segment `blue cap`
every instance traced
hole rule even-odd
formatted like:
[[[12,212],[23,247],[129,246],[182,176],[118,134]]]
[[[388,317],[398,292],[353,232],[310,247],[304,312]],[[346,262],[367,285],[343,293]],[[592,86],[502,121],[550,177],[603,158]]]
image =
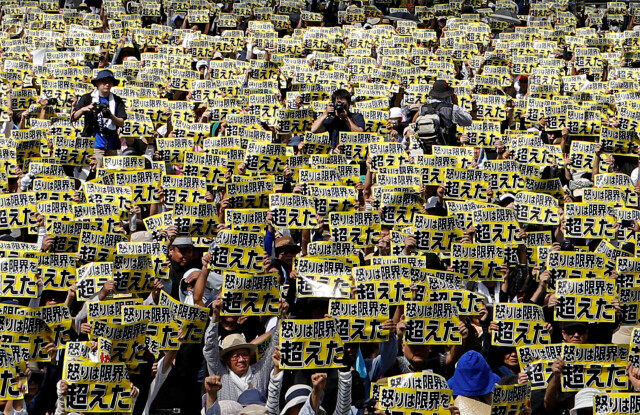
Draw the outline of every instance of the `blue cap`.
[[[113,84],[114,86],[118,86],[120,81],[116,79],[115,76],[111,70],[101,70],[94,79],[91,80],[91,83],[95,86],[97,81],[99,81],[105,79],[111,79],[113,80]]]
[[[492,392],[496,383],[500,381],[500,377],[492,372],[484,357],[479,353],[473,350],[467,352],[459,359],[453,376],[448,381],[448,385],[452,390],[454,395],[460,395],[468,397],[473,397],[485,395]]]
[[[241,404],[243,407],[254,404],[259,405],[266,405],[266,397],[258,390],[254,388],[250,388],[242,392],[238,397],[237,402]]]

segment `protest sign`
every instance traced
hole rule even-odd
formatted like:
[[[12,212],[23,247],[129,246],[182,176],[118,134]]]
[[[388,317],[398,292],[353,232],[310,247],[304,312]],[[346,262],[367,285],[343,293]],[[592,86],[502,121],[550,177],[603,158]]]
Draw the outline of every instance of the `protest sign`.
[[[379,394],[379,398],[380,406],[391,413],[419,413],[432,415],[443,414],[450,412],[449,408],[452,403],[452,397],[451,390],[447,388],[439,389],[397,388],[381,387]]]
[[[258,233],[226,230],[218,233],[214,241],[214,245],[211,251],[212,259],[209,265],[210,268],[215,269],[239,271],[258,272],[262,271],[262,260],[265,254],[264,247],[264,236]]]
[[[547,386],[553,375],[551,366],[561,354],[563,345],[557,344],[551,345],[537,345],[516,347],[521,370],[527,373],[528,378],[531,383],[532,390],[546,389]]]
[[[518,346],[547,344],[551,343],[550,332],[545,328],[543,310],[540,306],[529,304],[494,304],[494,318],[498,325],[498,329],[492,331],[492,337],[491,341],[493,345],[504,346]]]
[[[345,351],[338,330],[338,323],[335,319],[312,320],[290,320],[286,319],[280,321],[279,327],[280,335],[280,340],[279,344],[281,355],[280,367],[284,369],[304,369],[337,368],[342,367],[341,360]]]
[[[278,274],[245,274],[225,272],[221,291],[222,301],[222,310],[221,315],[242,315],[246,316],[255,315],[259,316],[264,315],[279,315],[279,295]]]
[[[408,344],[462,344],[462,338],[459,332],[459,315],[457,307],[454,305],[446,303],[422,302],[414,302],[410,301],[405,303],[405,314],[408,320],[404,341]]]
[[[517,223],[514,210],[507,208],[484,208],[472,211],[473,225],[477,229],[474,236],[477,243],[486,244],[494,244],[503,245],[523,242],[518,232],[520,228],[518,223]]]
[[[553,289],[558,280],[569,278],[576,278],[591,279],[605,276],[605,267],[607,259],[604,254],[596,253],[560,251],[550,251],[546,257],[546,268],[550,271],[551,277],[550,285]]]
[[[640,412],[640,394],[636,393],[624,393],[626,392],[610,393],[599,393],[595,394],[593,407],[594,415],[617,415],[632,414]]]
[[[333,299],[329,301],[329,315],[337,320],[338,326],[337,330],[342,340],[347,343],[352,342],[378,342],[388,340],[390,334],[388,330],[383,330],[382,325],[385,321],[389,319],[389,302],[379,301],[345,300],[339,299]]]
[[[503,248],[490,244],[465,244],[453,243],[451,253],[453,272],[461,274],[464,279],[482,281],[501,281],[505,277],[500,268],[504,265]]]
[[[614,229],[615,219],[612,215],[613,211],[613,207],[609,205],[601,203],[586,203],[565,203],[566,231],[567,237],[578,238],[605,238],[610,239],[614,237]]]
[[[562,347],[561,356],[564,362],[563,371],[561,381],[563,391],[574,391],[590,387],[609,390],[628,390],[628,379],[626,371],[628,352],[628,346],[608,345],[588,345],[570,344],[564,343]]]
[[[549,195],[527,192],[518,192],[515,196],[515,203],[514,205],[516,221],[523,223],[539,224],[544,225],[558,225],[560,220],[558,210],[558,203],[553,197]]]
[[[207,323],[209,319],[209,314],[207,308],[182,303],[174,299],[164,291],[161,291],[160,296],[159,305],[171,308],[174,318],[180,325],[180,333],[183,337],[182,342],[186,344],[191,343],[199,343],[202,341]]]
[[[381,216],[377,212],[348,211],[346,212],[333,212],[329,214],[329,223],[332,236],[335,242],[352,242],[356,247],[361,248],[373,246],[379,236],[382,222]]]
[[[38,270],[38,261],[35,259],[21,258],[0,258],[0,296],[23,298],[37,298],[39,294],[37,278]]]
[[[558,297],[558,303],[555,309],[554,313],[556,321],[572,321],[595,322],[593,321],[611,322],[615,320],[615,310],[611,300],[617,297],[617,289],[615,283],[601,279],[596,278],[594,279],[566,279],[557,281],[556,286],[556,294]]]
[[[498,414],[521,413],[531,407],[531,383],[529,382],[515,385],[495,385],[492,395],[491,410],[491,414]]]
[[[269,197],[270,210],[272,211],[272,224],[277,229],[281,228],[298,229],[313,229],[318,227],[314,199],[309,196],[290,194],[271,194]]]
[[[73,361],[65,358],[62,377],[68,384],[67,393],[64,400],[65,409],[69,411],[96,412],[131,412],[133,405],[133,400],[131,396],[131,385],[126,365],[119,363],[97,363],[86,361]]]

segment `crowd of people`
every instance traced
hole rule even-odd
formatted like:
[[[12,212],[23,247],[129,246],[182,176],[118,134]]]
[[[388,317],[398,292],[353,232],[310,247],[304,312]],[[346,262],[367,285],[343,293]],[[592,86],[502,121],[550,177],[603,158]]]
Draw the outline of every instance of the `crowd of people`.
[[[640,259],[639,165],[640,9],[635,3],[609,2],[605,8],[562,1],[464,0],[460,2],[352,0],[260,2],[78,0],[3,1],[0,13],[0,339],[0,405],[6,415],[111,413],[236,415],[407,414],[639,414],[640,375]]]

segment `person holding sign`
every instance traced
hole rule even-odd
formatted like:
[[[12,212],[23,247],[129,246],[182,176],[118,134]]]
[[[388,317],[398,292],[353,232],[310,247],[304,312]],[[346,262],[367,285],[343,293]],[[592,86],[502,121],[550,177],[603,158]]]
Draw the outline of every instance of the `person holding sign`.
[[[446,377],[451,375],[459,358],[463,354],[464,344],[469,335],[469,331],[466,325],[461,321],[458,329],[463,340],[463,345],[452,345],[446,354],[440,355],[434,357],[430,356],[431,346],[422,344],[407,344],[403,342],[402,347],[402,356],[397,357],[395,364],[387,371],[386,376],[392,376],[400,374],[431,370],[435,373]],[[403,338],[408,324],[407,320],[403,319],[396,326],[396,333],[398,338]]]
[[[544,395],[544,407],[548,412],[570,407],[572,401],[576,393],[574,392],[561,392],[561,380],[564,366],[564,362],[562,358],[558,357],[551,367],[553,374]],[[562,336],[565,343],[576,344],[585,344],[588,336],[588,325],[578,322],[564,322],[562,325]]]
[[[241,393],[250,388],[254,388],[266,395],[272,366],[271,357],[279,340],[278,323],[275,324],[271,334],[271,340],[269,348],[257,362],[250,364],[251,360],[255,358],[256,344],[248,343],[242,334],[231,334],[223,338],[220,349],[218,337],[218,331],[222,306],[222,301],[219,297],[213,304],[213,316],[205,335],[204,355],[209,374],[221,376],[222,387],[219,392],[220,400],[236,400]],[[287,313],[288,307],[287,302],[281,301],[280,308],[282,314]]]
[[[112,93],[111,89],[120,84],[111,70],[102,70],[91,82],[97,89],[80,97],[71,115],[72,122],[84,117],[84,129],[81,136],[88,137],[95,137],[94,155],[99,169],[102,165],[102,160],[105,155],[110,156],[117,155],[117,151],[121,146],[116,128],[122,128],[127,117],[124,101],[118,96]]]
[[[325,110],[313,123],[311,127],[311,132],[315,134],[327,131],[330,135],[333,149],[339,145],[339,132],[363,132],[365,127],[365,121],[362,115],[358,113],[352,113],[349,111],[351,104],[351,95],[346,89],[338,89],[332,94],[331,99],[332,103],[327,105]]]

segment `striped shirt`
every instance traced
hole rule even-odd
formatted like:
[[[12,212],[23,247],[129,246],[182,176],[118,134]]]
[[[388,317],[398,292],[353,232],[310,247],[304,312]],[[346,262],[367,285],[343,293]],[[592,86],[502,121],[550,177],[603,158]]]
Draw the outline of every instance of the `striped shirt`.
[[[207,365],[208,371],[210,375],[217,375],[221,377],[222,388],[218,393],[218,399],[223,400],[232,400],[237,401],[238,396],[245,391],[231,380],[229,368],[223,364],[220,358],[220,351],[218,337],[218,327],[219,323],[213,323],[209,325],[205,334],[205,343],[203,352]],[[270,346],[259,361],[251,365],[252,376],[250,382],[250,387],[257,389],[262,393],[266,394],[269,382],[270,373],[273,365],[271,357],[279,341],[278,324],[276,323],[275,327],[272,331]]]

